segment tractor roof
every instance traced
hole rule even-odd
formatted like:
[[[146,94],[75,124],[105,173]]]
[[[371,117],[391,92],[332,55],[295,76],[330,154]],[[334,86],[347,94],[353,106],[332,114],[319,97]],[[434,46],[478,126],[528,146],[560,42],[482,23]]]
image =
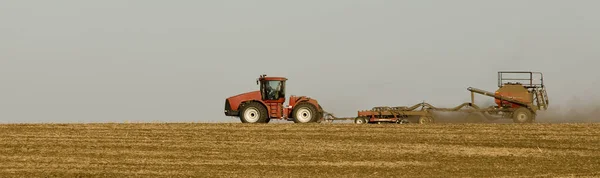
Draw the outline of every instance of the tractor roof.
[[[284,77],[261,77],[260,80],[275,81],[285,81],[288,79]]]

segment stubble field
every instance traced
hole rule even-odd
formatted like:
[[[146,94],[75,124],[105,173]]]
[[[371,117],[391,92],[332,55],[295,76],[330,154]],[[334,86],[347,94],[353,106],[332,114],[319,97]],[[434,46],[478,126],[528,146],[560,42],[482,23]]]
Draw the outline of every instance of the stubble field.
[[[587,176],[600,177],[600,124],[447,124],[407,125],[386,124],[376,125],[332,124],[200,124],[196,123],[150,124],[131,124],[10,124],[0,125],[0,174],[4,177],[496,177],[543,176],[556,177]]]

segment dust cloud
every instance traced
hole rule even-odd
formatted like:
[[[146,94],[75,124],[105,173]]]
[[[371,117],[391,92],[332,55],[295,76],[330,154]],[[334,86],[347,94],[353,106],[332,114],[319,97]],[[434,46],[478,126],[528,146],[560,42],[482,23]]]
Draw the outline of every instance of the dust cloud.
[[[536,123],[600,123],[600,101],[590,101],[588,102],[576,102],[555,106],[550,105],[548,110],[537,111]],[[467,120],[468,113],[460,112],[435,112],[436,121],[440,123],[473,123],[478,121]],[[512,123],[512,119],[505,119],[489,120],[483,119],[480,123]],[[492,106],[489,104],[479,106],[486,107]]]
[[[549,109],[537,111],[536,123],[600,123],[600,100],[584,100],[574,96],[567,102],[555,104],[550,100]],[[468,118],[471,113],[464,112],[434,111],[434,115],[437,123],[513,123],[512,119],[502,118],[491,120],[486,119],[479,115],[480,119],[470,120]],[[476,94],[475,97],[475,104],[481,108],[485,108],[496,105],[493,98]],[[456,106],[437,106],[436,107],[452,108]],[[468,98],[462,100],[470,102],[470,95]],[[465,111],[470,108],[463,108]],[[432,103],[435,107],[435,103]]]
[[[600,101],[589,101],[587,102],[570,102],[564,105],[567,106],[558,106],[552,107],[552,105],[549,106],[548,110],[544,111],[539,111],[536,121],[539,123],[596,123],[600,122],[600,105]]]

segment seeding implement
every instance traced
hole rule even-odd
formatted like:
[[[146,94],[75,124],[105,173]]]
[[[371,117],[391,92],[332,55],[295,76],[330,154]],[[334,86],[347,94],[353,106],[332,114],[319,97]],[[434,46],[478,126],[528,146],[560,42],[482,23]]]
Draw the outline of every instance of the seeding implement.
[[[534,123],[538,110],[547,110],[549,102],[543,80],[543,75],[539,72],[498,72],[498,88],[494,93],[470,87],[466,89],[471,92],[471,102],[464,103],[453,108],[439,108],[424,102],[408,107],[404,106],[392,107],[383,106],[375,107],[370,110],[359,110],[356,117],[349,117],[339,118],[330,113],[324,111],[316,100],[305,96],[290,96],[289,105],[284,107],[285,97],[285,84],[286,78],[278,77],[268,77],[261,75],[257,82],[260,86],[260,90],[246,93],[227,98],[225,102],[225,116],[238,116],[243,123],[267,123],[272,119],[286,119],[298,123],[323,122],[332,122],[336,120],[353,120],[356,124],[377,123],[396,123],[400,124],[411,123],[418,123],[423,124],[436,122],[433,112],[463,112],[468,113],[467,120],[474,121],[504,119],[511,119],[516,123]],[[494,98],[496,105],[483,108],[475,105],[475,93]]]
[[[511,119],[516,123],[534,123],[538,110],[547,110],[549,102],[543,79],[543,74],[539,72],[519,72],[498,72],[498,89],[494,92],[490,92],[475,88],[470,87],[466,89],[471,92],[471,103],[464,103],[453,108],[438,108],[428,103],[423,102],[410,107],[389,107],[383,106],[375,107],[369,110],[358,111],[357,117],[339,118],[330,113],[325,112],[325,121],[330,122],[337,120],[353,120],[356,124],[389,122],[402,124],[407,123],[431,123],[435,121],[434,112],[464,112],[468,114],[466,120],[473,122],[483,121],[481,120]],[[485,108],[480,107],[475,104],[475,93],[495,98],[496,105]]]

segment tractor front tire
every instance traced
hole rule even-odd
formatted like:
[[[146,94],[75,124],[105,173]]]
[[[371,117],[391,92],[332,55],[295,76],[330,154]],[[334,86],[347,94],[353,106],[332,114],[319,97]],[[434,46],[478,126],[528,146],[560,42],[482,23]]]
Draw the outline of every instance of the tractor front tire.
[[[517,109],[513,112],[513,122],[516,123],[530,123],[534,121],[532,112],[529,109],[522,107]]]
[[[256,102],[251,102],[242,106],[240,114],[240,119],[242,123],[268,123],[270,119],[268,115],[267,109],[260,103]]]
[[[320,119],[321,119],[319,112],[313,104],[303,102],[294,106],[293,113],[292,111],[293,121],[296,123],[311,123],[316,122]]]

